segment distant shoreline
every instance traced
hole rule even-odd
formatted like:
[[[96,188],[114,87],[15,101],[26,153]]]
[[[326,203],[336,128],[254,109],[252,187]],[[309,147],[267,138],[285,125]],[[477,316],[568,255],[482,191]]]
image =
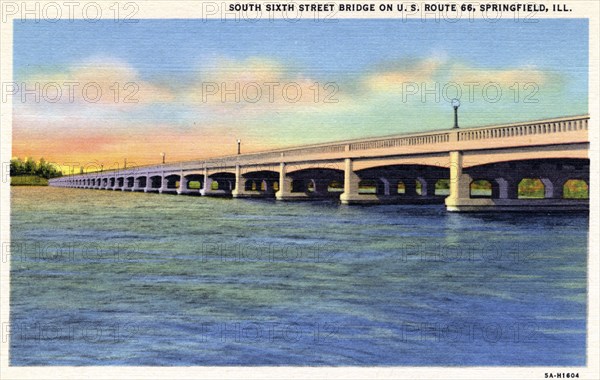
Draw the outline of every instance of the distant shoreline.
[[[26,175],[22,176],[10,176],[10,185],[13,186],[48,186],[48,180],[42,177],[30,175]]]

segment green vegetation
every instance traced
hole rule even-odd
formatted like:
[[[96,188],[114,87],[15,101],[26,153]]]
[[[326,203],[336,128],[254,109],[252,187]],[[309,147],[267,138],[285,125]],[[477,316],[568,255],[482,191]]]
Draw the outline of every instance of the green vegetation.
[[[344,190],[344,186],[343,181],[334,180],[330,182],[328,186],[328,191],[333,192],[343,192]]]
[[[470,184],[471,190],[487,191],[491,192],[492,188],[492,186],[490,182],[486,180],[475,180]]]
[[[26,158],[26,160],[22,160],[18,158],[10,160],[10,164],[11,186],[48,186],[48,179],[62,176],[62,172],[53,165],[46,162],[43,157],[37,162],[30,158]]]
[[[29,176],[23,175],[25,176],[15,176],[11,177],[10,185],[13,186],[48,186],[48,179],[37,176]]]
[[[200,181],[192,181],[188,182],[188,189],[200,189],[201,185]]]
[[[449,179],[439,179],[435,184],[434,194],[436,195],[443,196],[448,196],[450,192],[450,183]]]
[[[571,179],[571,180],[566,181],[563,187],[563,197],[570,199],[589,199],[589,188],[587,184],[584,180]]]
[[[544,192],[545,188],[543,183],[540,179],[536,178],[525,178],[521,180],[518,186],[518,197],[526,199],[533,199],[544,198]]]
[[[492,197],[492,185],[489,181],[485,180],[476,180],[470,183],[470,192],[472,197]]]
[[[45,161],[44,158],[40,158],[40,160],[36,162],[31,158],[26,158],[26,160],[22,160],[19,158],[10,160],[10,176],[21,176],[25,175],[36,176],[47,179],[58,177],[62,176],[62,172],[54,165]]]
[[[372,180],[363,180],[359,182],[358,190],[359,194],[376,194],[377,192],[377,185],[376,181]]]
[[[400,194],[405,194],[406,192],[406,188],[404,182],[400,181],[397,184],[397,193]]]
[[[435,187],[436,190],[448,190],[450,187],[450,183],[449,179],[441,179],[436,182]]]

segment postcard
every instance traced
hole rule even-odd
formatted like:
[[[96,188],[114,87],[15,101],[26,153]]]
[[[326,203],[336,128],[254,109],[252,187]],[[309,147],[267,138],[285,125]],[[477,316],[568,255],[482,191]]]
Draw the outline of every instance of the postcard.
[[[1,313],[2,337],[0,360],[2,379],[283,378],[592,379],[599,378],[598,251],[599,3],[586,1],[478,2],[390,1],[2,1],[1,6]]]

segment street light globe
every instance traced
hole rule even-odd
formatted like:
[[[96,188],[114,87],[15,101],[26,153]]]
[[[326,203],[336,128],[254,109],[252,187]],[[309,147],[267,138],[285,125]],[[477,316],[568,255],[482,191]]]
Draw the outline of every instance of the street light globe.
[[[453,106],[456,110],[456,108],[460,107],[460,103],[459,99],[455,98],[451,100],[452,107]]]

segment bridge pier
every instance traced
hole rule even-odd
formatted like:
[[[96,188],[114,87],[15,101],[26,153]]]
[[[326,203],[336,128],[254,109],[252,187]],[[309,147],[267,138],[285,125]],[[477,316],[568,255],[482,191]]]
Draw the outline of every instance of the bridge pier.
[[[150,176],[150,174],[148,172],[146,179],[146,185],[144,189],[144,192],[147,193],[153,192],[157,192],[157,189],[153,187],[153,182],[154,182],[153,178],[157,176]],[[161,179],[161,184],[162,182],[162,177]]]
[[[263,182],[265,188],[264,195],[265,196],[273,198],[275,194],[275,190],[274,186],[275,182],[276,181],[264,179]]]
[[[177,187],[177,182],[176,178],[179,176],[175,175],[166,175],[163,173],[161,180],[161,186],[159,190],[157,191],[161,194],[177,194],[179,187]]]
[[[169,181],[167,177],[163,174],[161,177],[161,185],[159,189],[158,188],[158,193],[160,194],[168,192],[168,185]]]
[[[115,178],[113,189],[113,191],[119,191],[123,189],[125,184],[124,181],[124,179],[119,178]]]
[[[211,195],[210,194],[212,182],[212,179],[209,177],[207,168],[204,168],[203,175],[204,179],[202,183],[202,187],[200,190],[200,195],[205,196]]]
[[[255,194],[253,194],[245,190],[245,184],[246,180],[243,177],[241,173],[241,168],[239,164],[236,164],[235,171],[235,187],[232,191],[231,194],[233,198],[245,198],[258,196]]]
[[[131,189],[132,192],[137,192],[135,191],[141,192],[139,191],[144,191],[147,181],[147,177],[141,176],[139,177],[134,177],[133,187]]]
[[[329,192],[328,191],[329,184],[330,180],[328,179],[315,179],[311,182],[313,182],[313,192],[314,196],[319,197],[327,197]]]
[[[180,178],[181,178],[178,190],[177,191],[178,194],[187,195],[194,195],[196,196],[201,195],[202,186],[205,181],[202,174],[194,173],[188,173],[187,176],[183,170],[180,174]],[[196,183],[201,186],[193,188],[190,187],[192,183]]]
[[[218,196],[216,197],[230,196],[233,190],[232,185],[230,178],[226,177],[222,177],[212,178],[209,176],[208,169],[205,169],[204,174],[204,180],[202,189],[199,193],[203,196]],[[212,189],[215,182],[219,185],[217,189]],[[214,175],[220,173],[215,173]]]
[[[518,199],[518,179],[510,177],[504,176],[495,179],[495,181],[498,185],[498,199]],[[492,197],[494,198],[495,194],[493,192]]]
[[[376,194],[359,194],[359,186],[360,178],[353,170],[353,166],[352,159],[346,158],[344,162],[344,192],[340,196],[340,200],[342,204],[354,204],[377,203],[378,201]]]
[[[131,177],[125,177],[124,180],[123,185],[121,189],[123,191],[131,191],[131,190],[134,185],[134,179]]]
[[[542,178],[542,182],[544,183],[545,187],[545,198],[563,198],[563,188],[564,184],[569,178],[562,176],[555,176],[548,178]]]
[[[470,175],[463,173],[463,152],[459,151],[452,151],[449,153],[450,157],[450,194],[445,200],[446,209],[451,212],[466,211],[477,211],[484,207],[493,206],[493,201],[490,199],[476,198],[471,198],[470,191],[470,186],[473,179]]]
[[[179,187],[177,189],[177,194],[180,195],[190,194],[193,192],[188,189],[188,179],[185,177],[183,172],[181,172],[180,175]]]
[[[431,197],[435,196],[435,188],[437,181],[437,179],[427,178],[422,178],[421,177],[417,178],[421,183],[421,196],[426,197]]]
[[[281,201],[294,200],[302,200],[309,199],[306,193],[302,192],[293,192],[293,179],[287,175],[287,169],[285,163],[280,163],[279,180],[279,190],[275,194],[276,199]]]

